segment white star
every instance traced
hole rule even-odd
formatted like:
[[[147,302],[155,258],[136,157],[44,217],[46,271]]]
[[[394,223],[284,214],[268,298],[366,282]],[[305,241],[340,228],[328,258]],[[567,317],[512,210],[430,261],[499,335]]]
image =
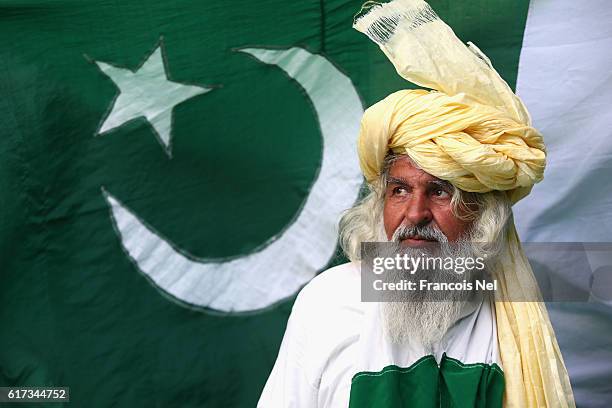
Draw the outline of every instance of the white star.
[[[209,92],[212,88],[187,85],[170,81],[165,70],[161,45],[159,46],[135,72],[105,63],[96,61],[97,67],[116,84],[120,92],[99,129],[97,134],[102,134],[118,127],[131,120],[142,117],[147,119],[167,154],[171,157],[172,113],[174,106],[197,95]]]

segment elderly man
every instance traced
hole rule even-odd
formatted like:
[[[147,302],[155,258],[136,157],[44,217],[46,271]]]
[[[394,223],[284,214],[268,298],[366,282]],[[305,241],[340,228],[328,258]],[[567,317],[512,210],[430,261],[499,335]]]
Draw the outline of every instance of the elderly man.
[[[542,137],[532,126],[525,106],[493,69],[489,60],[474,46],[466,47],[423,0],[397,0],[384,5],[375,4],[358,17],[354,26],[378,44],[404,78],[434,91],[406,90],[396,92],[369,108],[363,116],[358,144],[360,162],[370,193],[344,215],[340,223],[340,243],[351,262],[331,269],[317,276],[301,291],[293,307],[279,355],[257,406],[264,408],[289,407],[570,407],[575,405],[569,380],[550,322],[514,228],[511,205],[528,194],[533,185],[542,179],[546,153]],[[394,241],[401,252],[414,254],[429,242],[437,242],[457,256],[487,256],[486,270],[500,285],[495,295],[442,301],[364,302],[361,296],[361,242]],[[444,271],[432,271],[430,277],[439,280]]]

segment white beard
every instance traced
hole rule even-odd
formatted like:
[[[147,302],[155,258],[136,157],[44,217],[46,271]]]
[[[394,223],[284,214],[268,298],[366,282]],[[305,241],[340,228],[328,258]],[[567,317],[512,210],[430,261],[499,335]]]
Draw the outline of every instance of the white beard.
[[[439,343],[447,332],[456,322],[470,313],[482,299],[473,291],[467,299],[465,292],[457,291],[429,291],[415,292],[407,291],[402,294],[404,301],[382,302],[381,311],[385,336],[392,342],[396,344],[420,344],[427,350],[432,350],[435,344]],[[465,280],[474,284],[475,280],[482,277],[484,271],[473,271],[460,274],[442,269],[431,269],[417,270],[413,276],[417,279],[426,279],[430,282],[461,282]],[[444,242],[440,243],[441,252],[435,256],[470,257],[475,258],[482,255],[482,251],[476,251],[468,241],[466,240],[450,245]],[[410,256],[419,257],[423,253],[422,249],[409,248],[403,247],[398,242],[394,249],[400,253],[406,253]],[[398,272],[393,278],[398,281],[406,277],[405,272]],[[486,262],[487,268],[490,262]]]
[[[412,344],[420,344],[427,350],[433,350],[435,344],[440,342],[448,330],[462,315],[464,304],[458,301],[412,302],[386,302],[381,305],[385,335],[392,343],[401,345]]]

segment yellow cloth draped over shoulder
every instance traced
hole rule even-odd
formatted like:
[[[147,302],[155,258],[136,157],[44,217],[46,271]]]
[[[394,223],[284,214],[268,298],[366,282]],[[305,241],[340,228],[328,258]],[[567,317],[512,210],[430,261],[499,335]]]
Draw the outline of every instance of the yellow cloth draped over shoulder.
[[[421,0],[395,0],[387,4],[367,3],[354,21],[354,27],[377,43],[393,64],[400,75],[408,81],[433,90],[404,90],[393,93],[367,110],[363,116],[358,143],[359,160],[366,180],[371,182],[379,176],[387,150],[409,155],[423,170],[468,192],[506,191],[513,204],[528,194],[534,184],[542,180],[546,156],[542,135],[531,126],[531,118],[522,102],[493,68],[488,58],[472,44],[466,46],[436,14],[427,3]],[[505,407],[574,407],[575,403],[568,375],[544,304],[531,269],[512,223],[508,230],[499,268],[495,271],[500,289],[496,301],[496,311],[500,356],[505,375]]]

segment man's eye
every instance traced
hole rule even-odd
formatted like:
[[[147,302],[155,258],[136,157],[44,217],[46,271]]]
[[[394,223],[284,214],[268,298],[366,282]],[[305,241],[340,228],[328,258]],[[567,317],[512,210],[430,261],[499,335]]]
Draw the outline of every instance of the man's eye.
[[[436,197],[445,198],[449,196],[449,193],[443,189],[441,188],[437,188],[433,190],[433,195]]]
[[[407,192],[407,190],[403,187],[394,187],[392,191],[392,195],[396,196],[401,195],[405,195]]]

